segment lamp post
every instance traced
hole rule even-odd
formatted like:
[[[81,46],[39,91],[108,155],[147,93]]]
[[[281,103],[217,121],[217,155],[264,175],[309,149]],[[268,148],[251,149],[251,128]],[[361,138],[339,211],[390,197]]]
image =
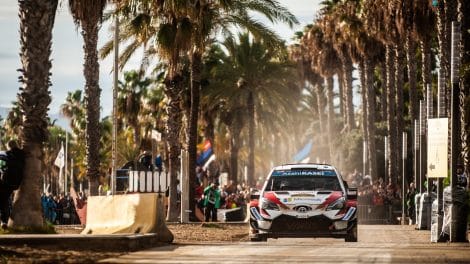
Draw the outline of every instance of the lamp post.
[[[113,125],[112,134],[112,160],[111,185],[111,193],[114,195],[116,191],[116,174],[117,152],[117,100],[118,80],[119,64],[118,66],[119,48],[119,19],[116,13],[115,21],[114,44],[114,66],[113,77],[114,81],[113,92],[113,110],[112,117],[113,115],[112,121]]]
[[[451,165],[450,169],[452,194],[452,204],[454,204],[454,194],[457,184],[457,177],[456,172],[459,156],[459,138],[460,132],[459,95],[460,91],[459,82],[460,56],[459,55],[460,50],[459,45],[461,36],[459,23],[455,22],[452,22],[451,51],[451,90],[452,88],[451,97]],[[457,228],[456,217],[453,209],[451,214],[450,235],[450,242],[457,242]]]

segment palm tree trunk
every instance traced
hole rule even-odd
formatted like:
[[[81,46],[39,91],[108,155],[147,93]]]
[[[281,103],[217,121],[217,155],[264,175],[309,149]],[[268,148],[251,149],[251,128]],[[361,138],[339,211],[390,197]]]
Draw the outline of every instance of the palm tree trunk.
[[[242,127],[241,124],[241,120],[236,116],[232,122],[230,134],[231,134],[230,147],[230,179],[235,183],[239,182],[238,181],[238,156],[240,145],[240,135]]]
[[[321,84],[315,83],[316,84],[312,84],[317,98],[317,108],[319,121],[320,125],[319,124],[320,130],[320,134],[323,135],[324,135],[326,131],[325,130],[324,110],[324,104],[323,87]]]
[[[450,80],[451,72],[451,51],[450,53],[451,47],[451,40],[452,22],[457,21],[459,12],[458,11],[458,1],[452,0],[443,0],[444,10],[445,16],[446,44],[448,48],[447,52],[448,68],[446,68],[446,76],[449,78],[446,80]],[[446,107],[448,109],[447,113],[447,117],[451,120],[451,92],[450,81],[447,81],[448,91],[446,101],[447,102]],[[449,121],[449,129],[451,128],[451,124]],[[450,141],[450,135],[449,138]]]
[[[367,120],[367,132],[368,154],[369,174],[372,178],[373,181],[377,180],[377,167],[376,148],[375,137],[376,107],[376,97],[374,83],[374,66],[370,58],[366,57],[366,62],[365,60],[364,67],[366,88]]]
[[[87,176],[90,181],[90,195],[98,195],[100,158],[99,156],[101,131],[99,122],[100,114],[100,96],[101,90],[99,86],[99,69],[97,45],[99,28],[98,23],[93,23],[83,22],[82,27],[83,29],[81,33],[84,40],[85,61],[84,65],[85,87],[85,96],[87,120],[86,123],[86,149],[87,171]]]
[[[196,175],[196,167],[198,134],[197,126],[198,122],[198,118],[200,99],[201,73],[202,59],[201,61],[202,55],[198,52],[193,52],[191,55],[191,100],[189,120],[188,129],[188,164],[189,186],[189,193],[190,201],[195,197]],[[195,212],[195,203],[191,201],[189,208],[191,212]]]
[[[386,82],[387,78],[387,69],[386,62],[384,62],[379,64],[381,75],[382,80],[381,87],[381,97],[380,95],[381,101],[380,100],[381,110],[381,119],[379,120],[387,120],[387,108],[388,110],[387,103],[387,96],[386,94],[387,86]]]
[[[23,181],[14,198],[12,213],[10,218],[9,227],[34,227],[39,228],[43,226],[42,210],[39,195],[41,191],[40,181],[43,171],[43,143],[48,139],[47,120],[47,112],[51,99],[49,91],[51,62],[50,60],[52,40],[52,33],[58,1],[31,1],[19,0],[20,33],[20,55],[22,66],[20,71],[22,75],[19,79],[21,83],[21,89],[18,99],[20,108],[24,115],[22,134],[20,135],[26,156]]]
[[[364,59],[359,62],[358,68],[360,76],[361,93],[362,105],[362,122],[363,140],[366,141],[368,140],[368,127],[367,123],[369,119],[368,117],[367,100],[367,92],[366,75],[364,63]],[[368,153],[369,146],[368,142],[365,146],[366,150],[362,150]],[[367,165],[368,163],[369,158],[367,153],[366,163]],[[364,171],[368,171],[367,167]]]
[[[350,131],[355,128],[354,112],[353,99],[353,93],[352,76],[353,66],[351,58],[349,56],[345,56],[343,64],[343,74],[344,78],[343,85],[343,92],[345,103],[344,112],[345,110],[346,123],[347,131]]]
[[[396,110],[395,106],[396,102],[395,75],[395,66],[394,61],[395,53],[393,47],[387,44],[386,49],[387,81],[386,80],[387,108],[387,124],[389,140],[389,146],[388,150],[389,155],[388,160],[388,178],[392,183],[396,184],[397,182],[398,171],[397,160],[397,148],[394,146],[397,146],[396,123]]]
[[[423,91],[425,91],[426,90],[428,85],[431,85],[431,69],[432,71],[431,62],[431,53],[432,55],[431,44],[430,39],[425,39],[420,42],[421,46],[422,56],[422,71]]]
[[[327,91],[326,95],[327,99],[327,108],[328,130],[328,140],[330,163],[334,161],[333,143],[334,121],[334,108],[333,101],[334,97],[333,92],[333,85],[334,87],[333,76],[332,78],[331,76],[326,78]]]
[[[179,214],[179,210],[177,201],[178,197],[177,188],[177,178],[180,162],[179,158],[181,150],[180,140],[181,122],[181,109],[180,107],[182,99],[181,95],[182,87],[182,77],[178,74],[171,74],[170,77],[165,80],[165,93],[168,99],[167,106],[168,119],[167,122],[167,131],[169,150],[169,173],[170,177],[169,196],[169,203],[167,217],[167,221],[177,221]]]
[[[346,126],[346,119],[345,100],[344,89],[345,91],[344,76],[343,69],[341,68],[338,72],[337,76],[338,80],[338,89],[339,105],[339,113],[342,118],[344,126]]]
[[[203,113],[204,125],[204,138],[209,140],[210,142],[214,142],[215,137],[215,133],[214,116],[212,111],[207,111]]]
[[[468,68],[470,64],[470,33],[467,31],[470,27],[470,2],[459,0],[459,20],[461,24],[462,31],[461,42],[460,44],[461,48],[460,52],[461,60],[461,64],[465,70],[462,71],[462,75],[460,81],[460,85],[461,89],[460,94],[460,98],[461,128],[462,161],[465,167],[465,171],[468,173],[470,166],[470,162],[469,157],[470,153],[470,139],[468,132],[470,129],[470,71]]]
[[[437,35],[439,44],[439,78],[442,78],[443,82],[441,82],[441,88],[438,95],[439,101],[443,101],[443,103],[439,103],[439,113],[443,116],[447,116],[447,106],[451,102],[447,102],[448,94],[450,90],[449,82],[446,81],[451,77],[446,74],[450,73],[450,63],[449,40],[448,27],[446,23],[446,7],[445,3],[441,2],[438,6],[437,11],[437,27],[438,31]]]
[[[249,148],[248,159],[248,177],[247,182],[248,180],[248,186],[252,186],[256,183],[254,182],[255,176],[254,152],[255,144],[255,109],[254,96],[252,91],[249,91],[248,94],[247,104],[248,118],[248,144]]]
[[[403,166],[401,161],[403,156],[402,149],[403,144],[407,144],[403,140],[402,134],[404,130],[404,117],[403,119],[404,111],[404,101],[403,96],[404,82],[405,60],[405,56],[402,45],[400,44],[395,45],[395,63],[396,93],[396,143],[395,147],[397,155],[397,166],[398,170],[397,172],[397,176],[402,174],[402,170]]]
[[[407,33],[406,44],[407,67],[408,71],[409,97],[410,95],[410,109],[411,125],[414,121],[418,119],[419,104],[417,86],[417,74],[416,51],[417,46],[415,41],[412,36],[411,32]]]

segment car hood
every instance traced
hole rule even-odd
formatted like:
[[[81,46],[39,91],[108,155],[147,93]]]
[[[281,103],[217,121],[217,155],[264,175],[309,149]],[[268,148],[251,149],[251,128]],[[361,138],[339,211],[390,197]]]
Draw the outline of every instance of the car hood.
[[[284,208],[292,208],[298,205],[308,205],[315,206],[315,208],[322,208],[342,197],[343,193],[339,191],[327,191],[321,190],[323,191],[279,191],[265,192],[263,197],[281,205]]]

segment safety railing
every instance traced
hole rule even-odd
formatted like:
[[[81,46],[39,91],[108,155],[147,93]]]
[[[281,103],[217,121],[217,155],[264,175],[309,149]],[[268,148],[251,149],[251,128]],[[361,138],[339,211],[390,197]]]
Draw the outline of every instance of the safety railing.
[[[155,171],[147,170],[149,171],[139,170],[124,170],[118,170],[116,176],[117,182],[116,191],[119,192],[143,193],[148,192],[164,192],[167,188],[169,180],[166,172]]]

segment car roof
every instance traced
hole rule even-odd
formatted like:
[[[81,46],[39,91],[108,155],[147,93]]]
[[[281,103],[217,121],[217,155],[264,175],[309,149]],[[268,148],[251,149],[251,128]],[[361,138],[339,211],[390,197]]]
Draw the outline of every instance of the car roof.
[[[332,166],[328,164],[310,163],[298,163],[296,164],[286,164],[274,167],[273,170],[287,170],[303,168],[311,168],[323,170],[334,170],[336,169]]]

